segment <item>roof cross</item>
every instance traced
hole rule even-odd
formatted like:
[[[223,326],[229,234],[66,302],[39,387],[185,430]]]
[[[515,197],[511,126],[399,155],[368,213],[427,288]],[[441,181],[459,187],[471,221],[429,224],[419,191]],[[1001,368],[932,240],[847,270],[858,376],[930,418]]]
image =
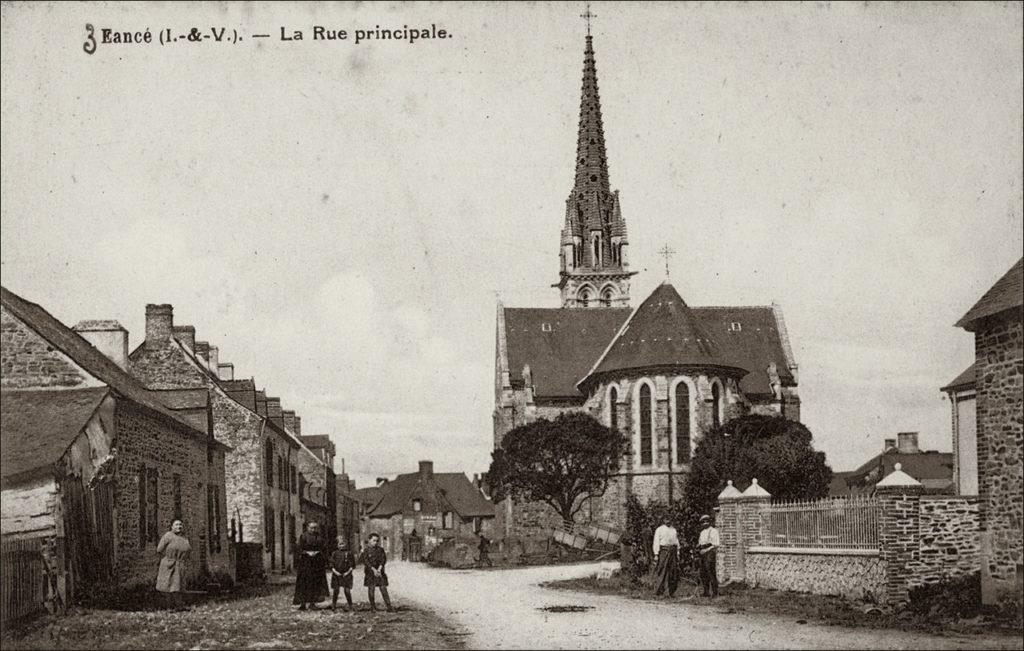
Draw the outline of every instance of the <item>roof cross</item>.
[[[587,26],[587,36],[591,36],[591,19],[596,17],[596,14],[593,14],[590,10],[590,2],[585,2],[585,12],[579,16],[585,19]]]
[[[666,244],[657,253],[661,256],[665,258],[665,270],[666,278],[668,278],[670,272],[669,265],[670,259],[676,252],[672,249]]]

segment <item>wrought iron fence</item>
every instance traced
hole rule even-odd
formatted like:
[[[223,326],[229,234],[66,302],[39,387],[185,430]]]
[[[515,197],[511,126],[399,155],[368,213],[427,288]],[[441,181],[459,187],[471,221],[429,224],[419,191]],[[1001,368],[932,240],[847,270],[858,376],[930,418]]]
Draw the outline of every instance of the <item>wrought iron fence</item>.
[[[843,549],[877,549],[880,514],[879,502],[873,497],[843,498],[773,503],[764,514],[765,545],[780,547],[828,548]]]

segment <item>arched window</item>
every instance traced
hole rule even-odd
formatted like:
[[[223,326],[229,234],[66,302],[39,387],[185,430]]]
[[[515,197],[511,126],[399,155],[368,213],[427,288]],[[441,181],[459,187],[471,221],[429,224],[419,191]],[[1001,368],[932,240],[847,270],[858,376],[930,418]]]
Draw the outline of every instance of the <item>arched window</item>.
[[[269,487],[274,485],[274,450],[272,441],[268,440],[265,443],[265,467],[266,483]]]
[[[716,428],[721,425],[721,390],[719,382],[713,382],[711,390],[712,394],[712,425]]]
[[[589,290],[583,290],[580,294],[580,300],[582,307],[588,307],[590,299],[590,294]]]
[[[596,234],[592,238],[592,266],[600,266],[600,236]]]
[[[640,403],[639,407],[640,429],[640,456],[642,465],[651,465],[653,461],[652,416],[652,398],[651,389],[649,385],[645,383],[640,387],[639,396]]]
[[[681,380],[675,387],[675,425],[676,447],[676,463],[687,463],[690,459],[691,442],[690,421],[690,393],[688,385]]]
[[[610,288],[605,290],[603,294],[602,301],[603,305],[607,306],[611,306],[613,293]]]
[[[609,391],[608,396],[608,408],[609,412],[608,425],[611,429],[616,430],[618,429],[617,407],[618,397],[618,390],[616,387],[612,387]]]

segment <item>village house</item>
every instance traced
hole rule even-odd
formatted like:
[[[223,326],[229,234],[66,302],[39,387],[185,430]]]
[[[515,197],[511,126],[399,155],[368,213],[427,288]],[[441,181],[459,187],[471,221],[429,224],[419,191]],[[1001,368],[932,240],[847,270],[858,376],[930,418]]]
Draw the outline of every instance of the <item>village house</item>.
[[[303,446],[295,436],[286,429],[279,398],[267,398],[264,391],[256,392],[253,380],[235,380],[233,366],[220,361],[217,348],[196,340],[194,327],[174,325],[172,305],[146,305],[146,339],[129,356],[129,370],[152,390],[204,388],[209,391],[214,437],[231,448],[226,461],[227,517],[236,542],[262,544],[262,570],[288,572],[293,568],[293,542],[302,526],[297,465]]]
[[[882,452],[852,471],[834,472],[829,491],[830,497],[842,497],[854,495],[873,495],[878,482],[893,472],[896,464],[900,464],[902,471],[920,483],[925,494],[953,494],[955,486],[953,476],[954,454],[920,449],[918,445],[918,432],[902,432],[897,434],[897,438],[885,438]]]
[[[336,517],[337,535],[345,538],[351,549],[358,550],[361,539],[360,518],[362,511],[362,505],[357,496],[356,482],[350,478],[344,469],[344,459],[342,459],[342,473],[337,477],[336,486]]]
[[[976,365],[973,363],[952,381],[941,389],[949,398],[951,409],[951,420],[954,485],[956,493],[962,495],[978,495],[978,465],[975,372]]]
[[[2,442],[2,532],[4,544],[32,544],[33,555],[42,550],[47,566],[47,588],[42,595],[38,584],[19,591],[63,605],[104,586],[127,589],[155,582],[155,546],[174,520],[181,519],[194,550],[187,571],[187,583],[232,576],[225,519],[225,446],[213,437],[206,391],[149,391],[127,372],[128,333],[115,321],[83,321],[73,331],[40,307],[2,288],[0,438]],[[4,614],[24,614],[40,603],[4,604]],[[9,576],[32,576],[28,571],[5,566],[4,571]],[[12,596],[5,587],[5,601]]]
[[[978,492],[980,499],[981,563],[982,595],[984,603],[997,603],[1005,597],[1018,598],[1024,588],[1024,529],[1024,456],[1021,449],[1024,444],[1024,274],[1022,257],[981,298],[955,325],[975,334],[975,385]]]
[[[328,435],[301,435],[301,417],[295,416],[295,430],[304,446],[318,459],[319,464],[308,464],[311,484],[320,485],[313,480],[323,477],[323,483],[322,487],[324,491],[323,504],[324,510],[320,520],[323,530],[333,542],[338,534],[337,489],[337,479],[334,468],[336,448]]]
[[[494,504],[462,473],[434,473],[432,461],[420,461],[418,472],[399,475],[392,481],[381,483],[375,490],[376,501],[363,516],[363,535],[378,533],[388,554],[396,558],[418,560],[444,541],[454,538],[465,538],[481,534],[492,537],[495,514]]]

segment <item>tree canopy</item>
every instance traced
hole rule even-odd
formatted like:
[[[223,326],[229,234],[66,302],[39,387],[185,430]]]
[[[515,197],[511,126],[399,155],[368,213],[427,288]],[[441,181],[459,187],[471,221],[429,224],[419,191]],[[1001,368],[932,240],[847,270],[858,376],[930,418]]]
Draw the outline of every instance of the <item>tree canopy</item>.
[[[605,426],[589,415],[581,412],[559,414],[554,420],[540,419],[514,428],[505,435],[500,448],[494,451],[488,477],[492,488],[492,496],[496,502],[508,497],[545,502],[554,508],[566,521],[570,521],[589,499],[602,495],[606,490],[610,479],[618,470],[628,442],[622,434]]]

